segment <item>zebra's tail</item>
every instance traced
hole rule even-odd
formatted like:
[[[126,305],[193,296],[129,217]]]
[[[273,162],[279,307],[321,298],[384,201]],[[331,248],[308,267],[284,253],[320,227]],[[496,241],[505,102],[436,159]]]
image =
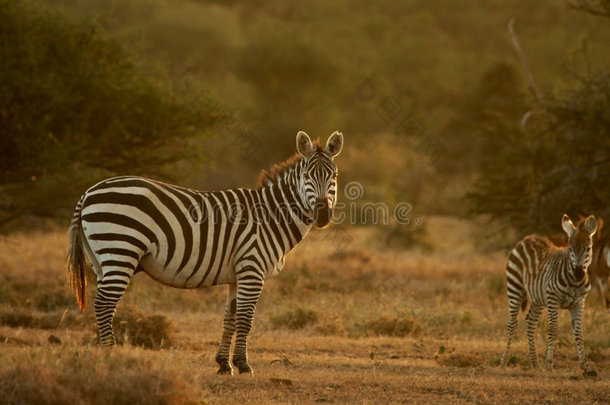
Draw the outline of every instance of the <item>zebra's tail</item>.
[[[75,211],[69,229],[69,249],[67,257],[68,265],[68,283],[75,294],[77,303],[82,313],[86,308],[86,290],[87,286],[86,271],[86,262],[81,235],[81,212],[84,199],[84,194],[76,205]]]

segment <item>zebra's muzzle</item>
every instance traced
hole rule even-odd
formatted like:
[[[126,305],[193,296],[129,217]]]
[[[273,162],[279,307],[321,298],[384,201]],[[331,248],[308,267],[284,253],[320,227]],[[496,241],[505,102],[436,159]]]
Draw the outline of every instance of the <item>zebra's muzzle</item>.
[[[320,201],[320,200],[316,202],[313,212],[314,222],[317,227],[322,228],[328,225],[332,216],[332,208],[328,204],[327,199]]]
[[[574,274],[576,278],[581,279],[584,277],[586,268],[585,269],[582,265],[578,265],[574,267]]]

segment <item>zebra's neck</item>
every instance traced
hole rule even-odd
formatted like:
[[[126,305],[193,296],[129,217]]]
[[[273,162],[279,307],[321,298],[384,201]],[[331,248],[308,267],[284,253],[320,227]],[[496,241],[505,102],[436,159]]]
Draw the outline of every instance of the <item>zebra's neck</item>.
[[[259,225],[282,240],[281,246],[284,254],[289,251],[304,238],[311,228],[313,223],[311,211],[307,209],[302,197],[300,181],[303,161],[299,160],[291,167],[286,169],[280,174],[266,182],[265,186],[258,188],[254,192],[259,205],[254,214]]]

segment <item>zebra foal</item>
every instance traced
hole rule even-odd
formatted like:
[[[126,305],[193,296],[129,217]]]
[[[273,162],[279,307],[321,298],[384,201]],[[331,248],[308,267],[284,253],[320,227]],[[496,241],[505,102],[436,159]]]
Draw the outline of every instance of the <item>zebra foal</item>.
[[[139,177],[118,177],[104,180],[85,191],[78,202],[71,222],[69,235],[68,274],[81,310],[86,306],[85,262],[88,258],[97,277],[97,289],[94,305],[100,344],[110,346],[115,344],[112,322],[116,306],[135,272],[143,272],[163,284],[179,288],[193,288],[223,284],[229,285],[222,334],[216,358],[220,374],[231,374],[230,349],[234,334],[235,340],[232,362],[241,373],[252,373],[247,356],[247,341],[256,305],[266,278],[276,275],[283,269],[285,255],[304,238],[313,225],[322,228],[329,224],[337,198],[336,194],[338,170],[334,160],[343,147],[343,135],[338,132],[331,134],[324,149],[318,141],[313,142],[305,132],[298,132],[296,139],[297,154],[283,163],[274,165],[270,172],[262,171],[257,189],[237,189],[207,192],[193,190]]]
[[[525,310],[529,301],[530,307],[526,317],[526,326],[530,360],[533,368],[538,368],[538,363],[534,336],[537,322],[543,308],[547,308],[549,323],[546,356],[546,369],[551,372],[552,366],[554,345],[557,335],[559,309],[569,309],[571,318],[573,331],[581,368],[585,374],[594,374],[587,367],[583,344],[582,317],[586,296],[591,288],[587,272],[592,258],[592,237],[596,230],[596,222],[594,216],[589,216],[576,227],[565,213],[562,219],[562,226],[568,237],[568,246],[562,247],[556,245],[547,238],[536,235],[529,235],[515,245],[509,254],[506,273],[507,277],[507,290],[510,316],[507,325],[507,343],[501,359],[502,366],[506,365],[512,338],[516,329],[520,309]]]

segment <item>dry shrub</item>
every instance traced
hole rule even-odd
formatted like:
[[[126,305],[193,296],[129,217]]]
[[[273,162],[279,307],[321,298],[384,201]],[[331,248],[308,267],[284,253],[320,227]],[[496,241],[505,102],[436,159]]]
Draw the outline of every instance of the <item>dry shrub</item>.
[[[35,296],[33,301],[35,309],[42,311],[51,311],[68,307],[74,305],[74,297],[68,292],[67,288],[62,288],[60,289],[56,289],[49,291],[45,291],[40,293]]]
[[[19,327],[30,328],[34,327],[35,322],[34,317],[30,314],[22,311],[16,310],[11,311],[6,311],[0,314],[0,324],[11,327]]]
[[[42,313],[33,312],[21,309],[8,309],[0,312],[0,324],[15,328],[21,327],[26,328],[49,329],[56,329],[60,327],[64,328],[70,326],[77,324],[81,321],[83,317],[76,316],[71,312],[66,311],[62,312],[46,313]]]
[[[349,261],[357,261],[363,264],[367,264],[372,260],[372,256],[368,250],[361,248],[353,248],[349,249],[340,249],[330,254],[328,259],[330,260],[342,262]]]
[[[519,367],[523,369],[527,369],[531,366],[530,362],[529,357],[525,356],[521,356],[514,354],[510,354],[508,359],[506,363],[507,366],[512,366]],[[501,362],[501,358],[500,354],[496,355],[489,363],[493,366],[499,366]]]
[[[407,225],[403,224],[391,224],[388,231],[387,226],[380,230],[381,236],[385,247],[398,250],[411,249],[416,247],[426,252],[432,252],[435,247],[434,243],[427,231],[425,223],[417,225],[411,224]]]
[[[145,315],[131,307],[127,306],[117,311],[114,322],[117,341],[120,344],[128,343],[135,346],[140,346],[155,350],[172,347],[175,343],[172,324],[164,315]]]
[[[56,353],[52,355],[40,353],[16,359],[0,367],[0,390],[2,394],[1,403],[12,404],[117,404],[122,403],[171,404],[194,403],[195,395],[187,390],[187,384],[171,371],[154,367],[150,362],[123,352],[119,353],[103,351],[89,352],[78,349],[74,352]]]
[[[9,337],[2,335],[0,335],[0,343],[25,346],[30,346],[33,344],[32,343],[26,340],[18,338],[19,337]]]
[[[318,319],[318,315],[315,311],[301,308],[296,308],[295,310],[291,310],[279,315],[271,317],[271,324],[274,329],[283,328],[294,330],[301,329],[316,323]]]
[[[41,311],[49,312],[74,306],[74,298],[67,287],[63,284],[63,278],[48,276],[41,277],[42,282],[39,280],[17,279],[14,277],[0,275],[0,302],[9,304],[14,307],[31,308]]]
[[[391,318],[385,317],[381,317],[374,320],[368,321],[361,325],[357,325],[357,329],[360,333],[359,334],[366,336],[384,336],[403,337],[408,335],[417,336],[423,332],[423,327],[416,319],[409,317],[397,317]]]
[[[345,328],[342,321],[337,318],[325,318],[318,322],[315,328],[316,333],[326,336],[344,336],[346,332]]]
[[[51,368],[46,368],[42,369],[31,365],[27,366],[18,365],[13,368],[3,371],[0,375],[0,391],[3,392],[3,403],[10,404],[32,404],[36,403],[53,405],[54,404],[60,405],[69,403],[74,404],[80,404],[84,403],[77,393],[72,391],[60,383],[56,372]]]

